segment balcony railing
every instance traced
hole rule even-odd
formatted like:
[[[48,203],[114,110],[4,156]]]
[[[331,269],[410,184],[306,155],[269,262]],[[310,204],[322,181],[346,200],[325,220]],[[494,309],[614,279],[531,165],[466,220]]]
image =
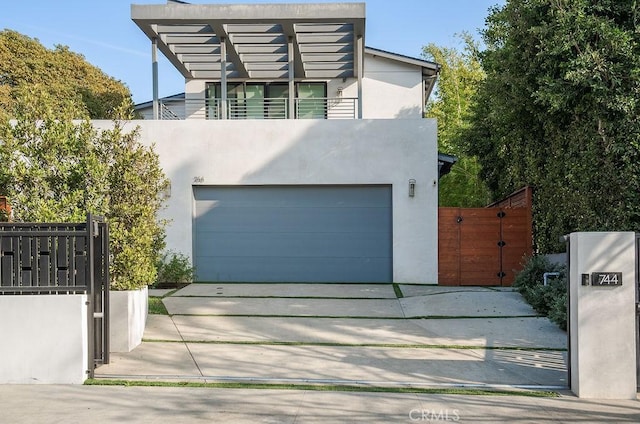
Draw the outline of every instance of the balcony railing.
[[[289,119],[289,103],[287,98],[255,98],[253,99],[227,99],[225,103],[220,99],[161,99],[159,106],[159,120],[206,119],[216,120],[225,119]],[[335,98],[294,98],[294,119],[357,119],[357,98],[337,97]]]

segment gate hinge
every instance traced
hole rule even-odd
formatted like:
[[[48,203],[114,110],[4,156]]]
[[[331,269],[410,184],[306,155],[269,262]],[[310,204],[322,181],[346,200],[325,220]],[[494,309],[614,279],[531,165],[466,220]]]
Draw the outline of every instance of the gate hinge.
[[[500,247],[504,247],[506,244],[506,242],[502,240],[500,241],[496,244]]]
[[[497,217],[502,218],[504,218],[506,215],[507,214],[503,211],[501,211],[497,213]]]
[[[502,278],[506,277],[506,273],[502,271],[498,273],[497,272],[497,276],[500,278]]]
[[[463,222],[463,218],[462,216],[458,216],[456,220],[457,223],[459,223]]]
[[[639,317],[640,315],[640,303],[636,303],[636,313]]]

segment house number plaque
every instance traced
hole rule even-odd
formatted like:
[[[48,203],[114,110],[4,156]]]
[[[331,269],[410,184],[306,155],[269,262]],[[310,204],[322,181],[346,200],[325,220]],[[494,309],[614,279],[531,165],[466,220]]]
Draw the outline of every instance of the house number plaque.
[[[591,274],[591,282],[592,286],[622,286],[622,272],[595,272]]]

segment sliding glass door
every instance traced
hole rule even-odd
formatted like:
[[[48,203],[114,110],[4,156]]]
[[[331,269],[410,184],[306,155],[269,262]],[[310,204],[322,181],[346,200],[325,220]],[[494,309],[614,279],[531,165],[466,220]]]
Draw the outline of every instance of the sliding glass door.
[[[326,83],[297,83],[297,119],[326,119]]]
[[[285,83],[228,83],[227,88],[227,119],[288,119],[288,111],[289,85]],[[296,83],[296,118],[303,119],[326,119],[326,83]],[[208,83],[206,88],[207,102],[207,119],[218,119],[222,118],[221,98],[222,96],[220,83]]]

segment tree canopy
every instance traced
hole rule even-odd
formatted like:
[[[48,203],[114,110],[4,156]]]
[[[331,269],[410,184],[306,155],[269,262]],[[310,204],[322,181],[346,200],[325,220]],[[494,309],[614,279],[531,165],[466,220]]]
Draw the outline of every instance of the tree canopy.
[[[468,141],[464,139],[463,131],[468,125],[470,111],[478,85],[485,78],[478,56],[478,47],[471,34],[460,34],[464,45],[462,52],[453,48],[443,48],[431,43],[423,48],[423,56],[441,65],[440,73],[433,98],[428,102],[426,116],[438,119],[438,148],[441,152],[457,156],[458,160],[449,173],[440,180],[439,195],[439,206],[474,207],[485,206],[489,201],[489,193],[479,174],[480,168],[476,157],[467,153],[465,147]]]
[[[116,112],[123,104],[130,109],[132,105],[131,94],[128,88],[121,82],[105,74],[98,68],[88,63],[82,55],[72,52],[65,46],[56,45],[54,49],[47,49],[37,40],[11,30],[0,31],[0,112],[12,114],[16,105],[16,99],[28,91],[37,87],[48,94],[51,108],[67,108],[70,103],[76,104],[77,108],[73,113],[77,119],[83,116],[77,109],[84,109],[92,119],[105,119],[114,118]]]
[[[60,103],[60,99],[52,99],[47,91],[34,88],[31,92],[20,97],[13,120],[0,119],[0,193],[7,196],[12,207],[13,219],[19,222],[85,222],[87,212],[105,216],[110,225],[111,283],[115,289],[130,289],[153,283],[156,276],[155,262],[164,244],[164,223],[157,220],[156,215],[163,203],[163,194],[169,183],[160,167],[158,157],[153,149],[139,144],[137,130],[126,131],[123,124],[117,120],[110,129],[96,130],[86,114],[82,120],[75,120],[79,108],[71,101]]]
[[[535,238],[539,251],[548,252],[561,248],[559,236],[574,231],[605,231],[640,230],[640,26],[640,8],[635,0],[508,0],[505,6],[492,8],[483,37],[487,47],[480,57],[486,76],[477,93],[469,125],[464,136],[469,142],[468,153],[478,157],[482,166],[481,174],[495,198],[499,198],[526,184],[535,187],[534,212]]]
[[[85,222],[87,212],[105,216],[110,224],[111,284],[116,289],[137,288],[154,282],[156,275],[155,263],[164,245],[164,223],[155,217],[163,203],[163,193],[169,185],[153,149],[139,143],[137,129],[126,131],[123,122],[115,121],[109,129],[97,130],[89,119],[110,118],[130,118],[132,101],[129,90],[121,83],[108,76],[65,47],[58,46],[53,50],[46,49],[38,41],[6,29],[0,36],[0,194],[8,197],[14,220],[28,222]]]

